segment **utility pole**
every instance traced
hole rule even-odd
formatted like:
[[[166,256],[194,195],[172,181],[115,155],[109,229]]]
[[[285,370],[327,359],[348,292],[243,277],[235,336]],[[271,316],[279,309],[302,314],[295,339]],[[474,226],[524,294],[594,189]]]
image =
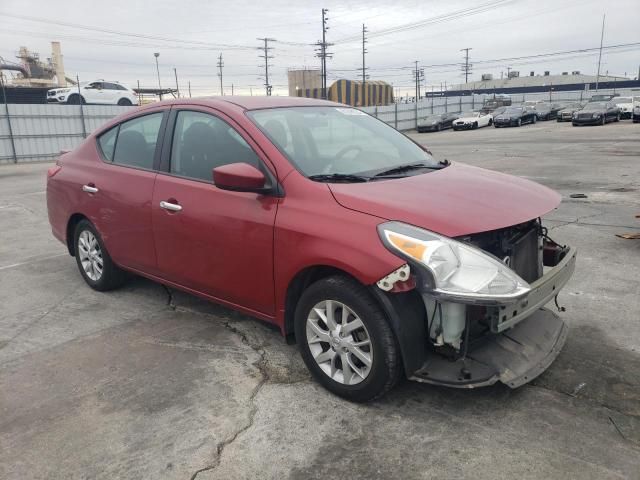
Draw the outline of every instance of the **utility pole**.
[[[191,98],[192,97],[191,92],[191,88],[190,79],[188,82],[188,88],[189,98]]]
[[[598,91],[601,63],[603,44],[605,21],[606,14],[603,14],[602,28],[601,33],[601,39],[599,51],[598,63],[596,79],[596,83],[595,90]]]
[[[329,9],[322,8],[322,41],[315,43],[318,47],[316,56],[318,56],[321,60],[322,93],[322,98],[327,100],[327,77],[326,58],[332,58],[332,53],[327,52],[327,47],[334,45],[326,42],[326,34],[329,28],[327,24],[328,19],[326,15]]]
[[[177,70],[175,67],[173,68],[174,72],[175,79],[176,85],[176,89],[177,97],[180,98],[179,84],[178,81]]]
[[[233,82],[231,86],[232,96],[234,95],[234,86]]]
[[[465,61],[464,65],[462,67],[462,71],[465,76],[465,84],[468,83],[468,77],[471,72],[472,66],[469,62],[469,50],[472,50],[472,48],[464,48],[459,51],[465,51],[465,58],[464,56]]]
[[[271,55],[269,55],[269,51],[273,49],[273,47],[269,47],[269,42],[277,41],[275,39],[266,37],[256,39],[264,42],[264,46],[258,49],[263,51],[263,55],[259,55],[259,57],[264,59],[265,79],[265,92],[267,96],[271,96],[272,90],[272,86],[269,82],[269,59],[275,58]]]
[[[415,84],[415,94],[417,103],[421,96],[421,85],[424,78],[424,69],[419,68],[417,59],[414,63],[415,65],[413,73]]]
[[[362,87],[361,106],[367,106],[366,99],[366,78],[368,77],[366,74],[367,69],[365,61],[365,55],[367,51],[365,46],[367,42],[366,37],[367,29],[364,23],[362,26],[362,69],[361,67],[362,73]]]
[[[222,53],[219,54],[218,60],[217,65],[216,65],[219,70],[218,77],[219,75],[220,81],[220,95],[222,96],[224,95],[223,86],[223,66],[224,66]]]
[[[510,74],[511,68],[509,65],[507,68],[507,81],[510,77]]]
[[[156,52],[154,55],[156,64],[157,74],[159,89],[159,99],[162,100],[162,89],[160,79],[159,69],[158,58],[160,54],[161,53]]]

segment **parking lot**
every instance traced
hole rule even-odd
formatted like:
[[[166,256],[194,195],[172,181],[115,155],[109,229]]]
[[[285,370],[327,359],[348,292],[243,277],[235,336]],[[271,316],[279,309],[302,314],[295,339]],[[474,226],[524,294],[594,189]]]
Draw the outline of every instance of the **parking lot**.
[[[561,192],[564,203],[544,219],[554,240],[575,246],[579,252],[576,273],[559,298],[570,328],[567,344],[553,365],[532,383],[514,391],[500,385],[477,390],[455,390],[405,382],[380,401],[362,406],[334,397],[311,380],[294,346],[286,346],[279,332],[259,322],[179,292],[168,293],[161,285],[133,277],[124,288],[107,294],[93,291],[84,284],[74,261],[50,234],[44,192],[47,163],[0,167],[0,479],[26,478],[325,479],[401,478],[548,479],[639,479],[640,472],[640,240],[625,240],[615,235],[640,231],[640,125],[625,121],[600,127],[573,128],[569,123],[543,122],[518,128],[410,134],[440,157],[525,177]]]

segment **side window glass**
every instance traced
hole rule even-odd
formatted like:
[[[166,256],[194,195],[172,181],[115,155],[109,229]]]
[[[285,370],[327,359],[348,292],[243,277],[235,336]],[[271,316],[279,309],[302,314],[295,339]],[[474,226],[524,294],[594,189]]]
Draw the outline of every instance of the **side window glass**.
[[[114,163],[124,165],[147,169],[152,169],[155,150],[163,114],[159,112],[132,119],[121,124],[117,138],[113,160]]]
[[[241,136],[228,124],[222,120],[212,115],[200,112],[190,111],[181,111],[177,114],[172,145],[170,172],[177,175],[212,182],[212,169],[220,166],[233,163],[247,163],[257,168],[261,166],[260,160],[253,150]]]
[[[106,132],[101,135],[98,139],[99,148],[107,161],[112,162],[114,153],[116,140],[119,126],[115,126]]]

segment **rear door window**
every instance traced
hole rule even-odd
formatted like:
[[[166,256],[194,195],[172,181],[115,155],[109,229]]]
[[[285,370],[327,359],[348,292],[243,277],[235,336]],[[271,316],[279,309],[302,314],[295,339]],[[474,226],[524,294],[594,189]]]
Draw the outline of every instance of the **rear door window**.
[[[99,147],[103,156],[107,161],[112,162],[114,153],[116,140],[118,133],[119,125],[112,128],[106,132],[101,135],[98,140]]]
[[[139,168],[148,169],[153,169],[154,157],[155,152],[163,116],[163,112],[159,112],[139,117],[120,124],[119,130],[117,136],[113,158],[113,163]]]

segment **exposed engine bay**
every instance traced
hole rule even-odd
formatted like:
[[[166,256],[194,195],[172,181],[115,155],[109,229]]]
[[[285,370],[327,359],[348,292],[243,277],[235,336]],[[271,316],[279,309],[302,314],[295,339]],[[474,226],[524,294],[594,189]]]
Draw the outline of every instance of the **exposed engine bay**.
[[[516,323],[522,313],[521,304],[488,306],[441,301],[423,292],[423,300],[426,308],[428,325],[427,329],[429,340],[434,348],[440,353],[453,358],[465,355],[470,344],[488,334],[501,332]],[[567,246],[561,246],[550,238],[546,229],[538,219],[498,230],[460,237],[455,240],[470,244],[491,254],[517,273],[521,278],[530,284],[538,280],[543,276],[545,267],[554,267],[561,261],[569,250]]]

